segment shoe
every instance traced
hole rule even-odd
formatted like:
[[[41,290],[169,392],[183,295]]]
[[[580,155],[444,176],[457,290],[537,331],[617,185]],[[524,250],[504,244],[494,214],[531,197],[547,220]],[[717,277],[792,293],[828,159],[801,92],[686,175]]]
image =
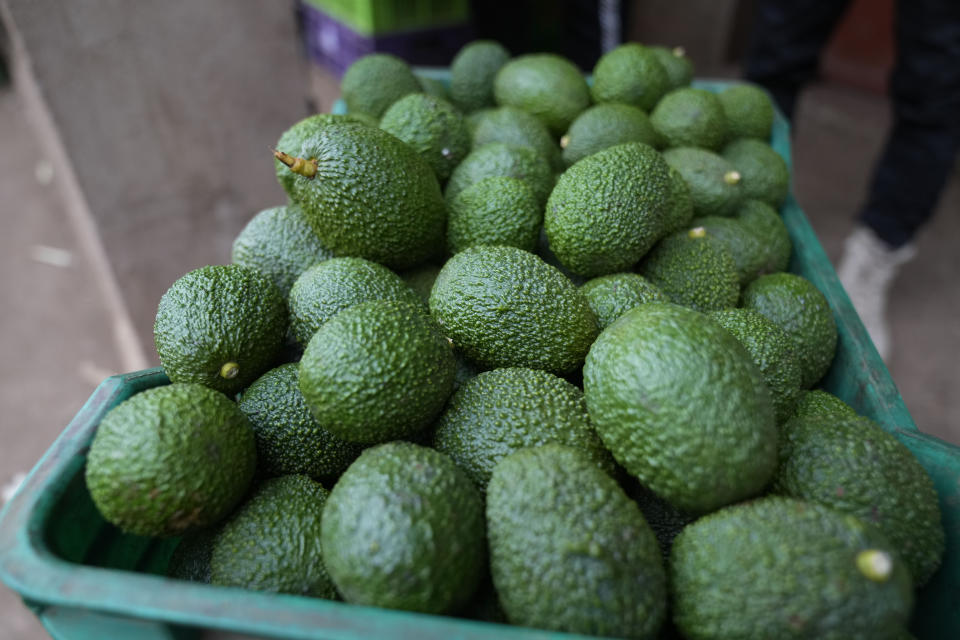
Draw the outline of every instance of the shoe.
[[[845,239],[844,252],[837,271],[840,280],[882,359],[887,360],[891,350],[889,326],[886,316],[889,288],[901,265],[913,258],[916,252],[914,245],[907,245],[894,249],[877,237],[871,229],[860,225]]]

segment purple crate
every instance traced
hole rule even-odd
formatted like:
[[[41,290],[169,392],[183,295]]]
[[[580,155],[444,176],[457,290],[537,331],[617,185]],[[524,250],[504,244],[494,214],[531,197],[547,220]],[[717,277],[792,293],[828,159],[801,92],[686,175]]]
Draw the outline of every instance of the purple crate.
[[[472,39],[472,27],[467,24],[370,36],[362,35],[311,5],[302,4],[305,41],[308,53],[313,60],[329,68],[341,77],[352,62],[365,55],[376,52],[392,53],[414,65],[433,66],[446,66],[463,45]]]

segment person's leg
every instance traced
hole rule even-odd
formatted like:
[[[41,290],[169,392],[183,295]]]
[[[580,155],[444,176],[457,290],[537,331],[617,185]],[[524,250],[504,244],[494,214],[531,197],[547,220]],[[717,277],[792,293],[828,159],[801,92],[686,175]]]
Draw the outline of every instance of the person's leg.
[[[745,75],[748,80],[762,86],[770,92],[778,106],[788,119],[792,119],[798,92],[817,75],[821,51],[847,7],[850,0],[759,0],[745,64]]]
[[[900,0],[896,17],[897,61],[891,80],[891,97],[893,105],[893,125],[875,169],[866,202],[859,216],[859,226],[847,239],[838,274],[881,356],[886,357],[891,349],[886,311],[889,288],[901,265],[913,257],[915,251],[911,242],[916,232],[930,217],[953,167],[960,144],[960,4],[954,0]]]

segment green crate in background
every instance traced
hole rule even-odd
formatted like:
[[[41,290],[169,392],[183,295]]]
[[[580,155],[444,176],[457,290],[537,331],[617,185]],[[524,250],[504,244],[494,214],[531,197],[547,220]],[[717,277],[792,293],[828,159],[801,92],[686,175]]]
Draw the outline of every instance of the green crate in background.
[[[309,4],[348,26],[358,33],[368,36],[397,32],[427,29],[468,22],[470,15],[469,0],[304,0]]]
[[[266,593],[171,580],[162,575],[175,541],[151,539],[123,534],[102,519],[91,501],[82,476],[88,447],[101,419],[110,408],[143,389],[169,383],[161,369],[155,369],[108,378],[103,382],[28,476],[20,490],[0,514],[0,580],[21,595],[56,640],[89,640],[95,638],[135,638],[147,640],[184,640],[198,637],[197,629],[221,629],[266,638],[344,640],[573,640],[582,636],[440,616],[374,608],[292,595]],[[836,276],[834,270],[796,200],[790,195],[781,210],[795,248],[789,270],[810,279],[826,296],[837,321],[839,337],[836,358],[821,385],[851,405],[858,413],[872,418],[910,448],[930,474],[938,491],[947,541],[944,563],[934,577],[919,593],[911,628],[918,640],[952,640],[960,637],[960,448],[918,430]],[[790,163],[790,143],[788,123],[777,113],[771,144]],[[445,69],[416,69],[417,73],[447,82],[450,76]],[[694,85],[717,91],[729,86],[729,82],[698,81]],[[342,101],[334,110],[344,112]]]

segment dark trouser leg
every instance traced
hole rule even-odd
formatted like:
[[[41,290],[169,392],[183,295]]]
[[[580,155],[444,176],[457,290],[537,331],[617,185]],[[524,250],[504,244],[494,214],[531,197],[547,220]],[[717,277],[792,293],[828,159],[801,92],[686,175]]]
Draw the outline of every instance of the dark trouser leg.
[[[837,23],[849,4],[849,0],[759,0],[745,67],[747,79],[764,87],[772,94],[778,106],[788,119],[792,119],[798,92],[808,82],[816,76],[821,52]]]
[[[956,0],[899,0],[896,18],[897,58],[891,81],[894,123],[876,168],[867,202],[859,218],[894,249],[907,243],[932,214],[940,194],[950,174],[960,146],[960,3]]]

